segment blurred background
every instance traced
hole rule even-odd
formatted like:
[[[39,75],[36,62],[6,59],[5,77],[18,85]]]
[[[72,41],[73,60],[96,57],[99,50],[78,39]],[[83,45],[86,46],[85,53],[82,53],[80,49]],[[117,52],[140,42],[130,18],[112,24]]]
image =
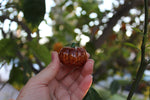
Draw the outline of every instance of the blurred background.
[[[131,84],[135,78],[137,71],[139,67],[141,54],[140,47],[142,42],[144,17],[144,0],[0,0],[0,100],[12,100],[16,98],[21,88],[25,85],[29,78],[35,75],[39,72],[50,63],[51,59],[51,51],[58,51],[65,46],[69,46],[73,42],[77,42],[80,46],[85,48],[90,54],[90,58],[94,59],[95,62],[93,76],[93,83],[92,87],[97,91],[99,97],[103,100],[126,100]],[[148,65],[145,72],[144,71],[144,76],[138,87],[134,96],[132,100],[149,100],[150,92],[150,66]],[[150,59],[150,34],[147,38],[146,49],[146,59]],[[89,92],[85,99],[88,98],[92,98],[92,96]],[[150,23],[148,29],[148,34],[149,32]],[[89,99],[92,100],[98,100],[96,99]]]

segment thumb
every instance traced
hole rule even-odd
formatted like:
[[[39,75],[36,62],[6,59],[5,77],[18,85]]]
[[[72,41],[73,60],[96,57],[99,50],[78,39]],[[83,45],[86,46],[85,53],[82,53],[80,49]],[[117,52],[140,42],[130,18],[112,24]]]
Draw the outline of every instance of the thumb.
[[[56,52],[52,52],[51,56],[52,54],[52,62],[44,69],[38,74],[35,76],[36,80],[37,78],[39,82],[45,83],[49,83],[49,81],[50,81],[54,78],[55,78],[56,75],[59,69],[60,65],[59,56],[58,58],[58,53]]]

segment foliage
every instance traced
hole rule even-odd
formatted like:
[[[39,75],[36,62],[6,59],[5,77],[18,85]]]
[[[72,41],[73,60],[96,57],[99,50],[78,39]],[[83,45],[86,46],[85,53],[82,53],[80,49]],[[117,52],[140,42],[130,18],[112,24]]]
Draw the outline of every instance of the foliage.
[[[39,60],[44,62],[46,66],[48,65],[51,59],[51,56],[49,51],[46,46],[42,45],[40,45],[36,39],[34,40],[32,40],[32,41],[28,43],[30,53],[34,55],[39,58]]]
[[[98,100],[118,100],[115,98],[119,98],[119,100],[124,100],[128,95],[122,96],[124,91],[129,91],[130,86],[132,81],[135,77],[138,69],[141,62],[141,49],[140,47],[142,42],[144,23],[144,17],[143,19],[144,11],[144,5],[143,0],[116,0],[116,2],[112,4],[112,9],[102,8],[104,0],[55,0],[55,5],[52,7],[50,12],[45,12],[45,0],[7,0],[0,4],[0,31],[1,36],[0,39],[0,60],[2,64],[5,60],[8,63],[13,62],[13,67],[10,74],[10,78],[8,82],[10,83],[18,89],[20,89],[27,82],[29,78],[36,74],[49,64],[51,60],[51,51],[55,50],[56,51],[62,47],[72,43],[73,42],[77,42],[79,45],[84,47],[89,52],[90,56],[95,62],[93,74],[93,85],[86,96],[84,100],[97,100],[94,98],[101,98]],[[39,27],[40,23],[44,23],[48,26],[52,27],[52,36],[44,37],[40,37],[42,33]],[[141,93],[139,94],[145,95],[146,88],[149,87],[148,81],[143,79],[143,83],[138,86],[136,93]],[[145,56],[148,60],[150,55],[149,50],[150,44],[149,33],[146,39],[146,49]],[[98,85],[105,80],[108,85],[106,87]],[[103,89],[93,89],[94,85],[105,88]],[[113,81],[109,82],[106,81],[110,76]],[[41,44],[41,42],[45,37],[47,41]],[[133,99],[137,100],[138,97],[134,97]],[[16,28],[11,28],[15,24]],[[131,76],[126,78],[126,75],[130,75]],[[49,18],[43,17],[45,16],[49,16]],[[117,79],[114,77],[120,77]],[[142,84],[145,83],[144,87]],[[143,88],[139,87],[143,86]]]
[[[17,50],[17,45],[15,40],[11,39],[4,39],[0,40],[0,53],[1,59],[4,59],[9,61],[13,58],[15,58]],[[11,44],[11,45],[10,46],[10,44]]]
[[[91,87],[88,92],[86,96],[85,96],[83,100],[103,100],[99,95],[94,88]]]
[[[38,27],[40,23],[44,18],[45,10],[45,0],[21,0],[20,3],[20,8],[23,12],[24,13],[24,17],[29,27],[31,27],[31,30],[33,30],[33,29]]]

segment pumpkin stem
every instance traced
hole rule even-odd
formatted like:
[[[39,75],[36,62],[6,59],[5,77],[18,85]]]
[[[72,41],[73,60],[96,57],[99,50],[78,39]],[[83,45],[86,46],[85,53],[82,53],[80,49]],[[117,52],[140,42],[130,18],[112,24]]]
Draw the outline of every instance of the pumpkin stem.
[[[77,43],[72,43],[71,46],[73,48],[75,48],[76,44]]]

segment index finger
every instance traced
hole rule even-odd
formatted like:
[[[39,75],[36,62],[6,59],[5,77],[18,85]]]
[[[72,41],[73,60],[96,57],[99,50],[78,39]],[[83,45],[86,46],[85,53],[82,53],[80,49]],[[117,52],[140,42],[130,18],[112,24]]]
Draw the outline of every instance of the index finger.
[[[82,72],[81,70],[81,75],[84,76],[88,75],[93,73],[94,61],[93,59],[88,59],[84,66],[83,67]]]

